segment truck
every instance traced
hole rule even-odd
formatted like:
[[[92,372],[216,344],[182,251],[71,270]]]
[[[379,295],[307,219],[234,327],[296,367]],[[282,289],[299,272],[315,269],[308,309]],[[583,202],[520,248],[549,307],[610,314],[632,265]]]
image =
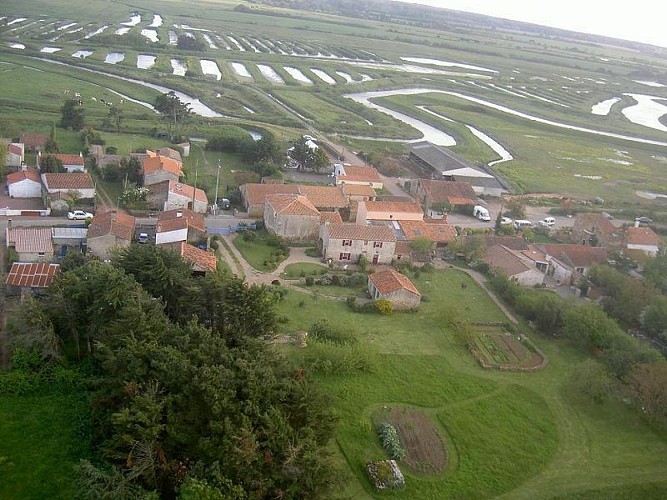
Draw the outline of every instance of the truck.
[[[476,205],[478,206],[474,206],[473,211],[473,216],[478,219],[484,221],[489,221],[491,220],[490,215],[488,209],[482,206]]]

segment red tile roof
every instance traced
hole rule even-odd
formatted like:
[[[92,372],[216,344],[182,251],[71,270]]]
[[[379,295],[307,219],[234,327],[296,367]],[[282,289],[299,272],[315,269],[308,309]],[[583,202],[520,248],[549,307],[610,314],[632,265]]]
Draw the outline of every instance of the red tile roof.
[[[23,155],[24,151],[22,145],[12,143],[8,145],[8,153],[14,154],[17,155]]]
[[[33,168],[28,168],[25,170],[20,170],[16,172],[11,173],[6,176],[7,185],[13,184],[27,179],[41,184],[41,180],[39,172]]]
[[[367,212],[402,213],[418,213],[423,214],[422,208],[419,204],[410,201],[406,202],[394,201],[365,201],[360,203],[365,203]]]
[[[179,177],[183,175],[182,168],[182,162],[166,156],[152,156],[154,157],[149,157],[143,160],[143,171],[144,175],[160,171],[166,171]]]
[[[43,154],[44,157],[51,156],[61,161],[64,166],[71,165],[84,166],[84,159],[81,155],[68,154],[47,153]]]
[[[215,271],[217,267],[217,261],[216,257],[213,253],[202,250],[185,242],[180,242],[179,252],[183,259],[192,263],[196,271],[211,272]]]
[[[191,227],[202,232],[206,232],[205,219],[204,215],[188,209],[175,209],[159,213],[156,228],[156,232],[167,232]]]
[[[45,145],[49,137],[47,134],[23,133],[20,137],[20,142],[24,144],[29,148],[43,148]]]
[[[589,267],[595,264],[605,263],[608,259],[609,249],[601,247],[593,247],[588,245],[566,244],[536,244],[535,247],[546,254],[560,260],[564,260],[572,265],[576,267]]]
[[[7,244],[14,247],[18,253],[53,253],[53,246],[50,227],[43,228],[33,227],[13,227],[8,229],[7,234]]]
[[[112,235],[116,237],[131,242],[135,227],[135,217],[121,212],[111,211],[96,214],[88,228],[87,238],[90,239],[108,235]]]
[[[201,189],[190,185],[169,180],[168,183],[168,187],[169,193],[176,194],[184,197],[189,199],[193,199],[193,194],[196,201],[208,204],[208,199],[205,192]]]
[[[366,241],[379,241],[394,242],[396,239],[393,229],[387,226],[360,225],[347,223],[342,223],[338,224],[330,224],[327,229],[330,240],[331,239],[361,240]]]
[[[348,201],[341,191],[337,187],[331,186],[321,186],[299,185],[299,193],[306,196],[315,207],[322,208],[346,208],[348,205]]]
[[[501,270],[509,277],[511,277],[522,273],[533,269],[523,261],[522,258],[517,255],[510,249],[502,245],[495,245],[486,249],[484,259],[491,268]]]
[[[346,174],[337,176],[337,180],[343,181],[360,182],[382,182],[379,173],[375,168],[371,167],[357,166],[346,165],[343,167]]]
[[[42,174],[42,178],[47,189],[71,190],[84,189],[94,189],[94,185],[93,180],[90,174],[85,172],[74,172],[70,173],[46,173]]]
[[[419,181],[422,185],[425,191],[430,194],[430,203],[446,202],[452,205],[457,205],[476,204],[477,196],[474,190],[470,184],[466,182],[459,182],[438,180],[420,179]]]
[[[421,237],[427,238],[435,243],[442,242],[451,242],[455,240],[457,235],[455,227],[449,224],[432,222],[403,220],[398,222],[403,232],[408,240],[412,240]]]
[[[287,215],[312,216],[317,217],[321,214],[314,205],[304,195],[288,194],[276,194],[274,195],[269,195],[266,199],[266,204],[273,208],[278,214]]]
[[[300,194],[299,185],[293,184],[270,184],[248,183],[241,186],[241,189],[244,194],[244,198],[249,205],[263,204],[267,196],[274,194]]]
[[[320,224],[323,224],[327,222],[332,223],[342,223],[342,219],[340,213],[338,212],[328,212],[324,211],[326,212],[320,212]]]
[[[400,290],[405,290],[421,297],[421,295],[414,285],[409,279],[408,277],[392,269],[389,269],[377,272],[370,275],[369,278],[377,290],[383,295]]]
[[[45,262],[37,263],[24,263],[14,262],[6,279],[6,285],[13,286],[35,288],[46,288],[51,284],[56,274],[59,270],[59,265]]]
[[[643,227],[629,227],[626,231],[626,243],[628,244],[652,246],[660,246],[662,242],[660,238],[651,228]]]
[[[156,150],[157,154],[163,157],[167,157],[174,160],[181,162],[182,162],[182,158],[180,152],[174,149],[167,147],[163,147]]]
[[[360,196],[364,197],[373,198],[376,196],[375,190],[369,185],[355,184],[341,184],[340,187],[342,191],[345,196]]]

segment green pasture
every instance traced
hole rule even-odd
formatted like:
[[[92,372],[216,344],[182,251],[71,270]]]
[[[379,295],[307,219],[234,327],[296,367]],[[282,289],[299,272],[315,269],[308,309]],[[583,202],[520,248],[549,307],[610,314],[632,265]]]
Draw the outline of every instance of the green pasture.
[[[255,237],[252,241],[248,241],[243,238],[243,233],[239,233],[233,240],[233,244],[247,262],[254,268],[260,271],[269,272],[273,271],[285,257],[278,258],[276,255],[277,248],[267,243],[268,235],[267,231],[255,231]]]
[[[406,473],[406,488],[391,495],[400,498],[571,498],[585,498],[585,493],[599,491],[595,499],[630,491],[635,484],[650,498],[663,498],[667,484],[659,482],[667,469],[667,442],[646,425],[636,412],[615,401],[596,405],[570,392],[571,372],[585,358],[559,341],[529,335],[550,359],[546,369],[533,373],[514,373],[482,370],[468,352],[464,344],[448,326],[451,317],[477,321],[504,321],[504,315],[478,286],[462,271],[451,269],[412,276],[417,287],[427,297],[417,312],[388,315],[353,313],[345,303],[290,290],[279,307],[287,318],[286,331],[308,330],[315,321],[323,319],[355,336],[356,343],[349,345],[324,344],[311,338],[307,349],[284,347],[280,350],[306,368],[330,397],[339,420],[332,449],[333,461],[342,485],[334,498],[361,498],[382,497],[374,492],[362,469],[367,461],[387,458],[372,427],[372,414],[379,406],[400,404],[416,407],[431,419],[455,461],[440,474],[432,477]]]
[[[328,268],[320,264],[312,263],[294,263],[286,266],[281,276],[282,278],[290,280],[297,280],[307,276],[317,277],[327,272]]]

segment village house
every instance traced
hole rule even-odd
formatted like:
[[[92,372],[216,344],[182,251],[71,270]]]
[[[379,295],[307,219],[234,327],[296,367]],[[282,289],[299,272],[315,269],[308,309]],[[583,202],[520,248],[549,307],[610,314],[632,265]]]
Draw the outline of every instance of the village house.
[[[11,173],[6,176],[6,180],[9,196],[13,198],[42,198],[42,185],[41,178],[38,171],[36,169],[23,166],[21,170]]]
[[[178,242],[186,242],[195,244],[206,240],[207,235],[205,223],[204,215],[188,209],[172,209],[158,214],[156,227],[155,244],[162,244]]]
[[[103,260],[109,259],[111,250],[115,248],[123,248],[127,247],[131,244],[135,226],[135,217],[121,212],[110,211],[96,214],[88,228],[87,239],[87,247],[89,253]]]
[[[264,213],[264,206],[266,198],[271,195],[278,194],[300,194],[299,185],[293,184],[273,184],[247,183],[240,186],[239,189],[243,205],[249,217],[262,217]]]
[[[427,217],[432,218],[441,218],[446,211],[453,210],[462,207],[473,207],[477,202],[477,196],[472,186],[466,182],[459,182],[439,180],[421,179],[417,179],[406,182],[408,190],[423,206]]]
[[[443,254],[447,246],[456,240],[457,234],[456,227],[441,220],[425,220],[421,221],[403,220],[392,222],[392,225],[397,233],[397,239],[411,242],[421,238],[432,241],[432,251],[431,255],[418,255],[410,249],[409,255],[411,260],[427,261],[437,253]],[[402,259],[405,255],[405,246],[400,247],[401,252],[399,255],[399,247],[397,244],[397,261],[400,254]]]
[[[320,212],[306,196],[294,194],[276,194],[266,197],[264,216],[264,223],[268,232],[287,240],[300,241],[317,240],[320,222]]]
[[[349,184],[364,185],[369,186],[374,189],[383,189],[383,183],[377,170],[373,167],[355,166],[339,163],[334,165],[334,175],[336,185]]]
[[[387,300],[392,304],[395,310],[409,310],[418,308],[421,300],[421,294],[408,277],[392,269],[388,269],[371,274],[368,279],[368,292],[373,300]]]
[[[42,161],[47,157],[51,156],[61,161],[63,167],[67,173],[81,172],[85,172],[85,162],[82,153],[79,153],[79,155],[71,154],[45,153],[40,153],[37,157],[37,166],[41,171],[40,162]]]
[[[182,168],[182,161],[166,156],[162,156],[152,151],[147,150],[147,156],[142,162],[144,186],[148,186],[166,181],[178,182],[183,175]]]
[[[78,227],[52,227],[52,241],[54,249],[54,253],[57,259],[61,259],[71,252],[81,253],[85,253],[87,240],[88,228]]]
[[[24,144],[25,151],[35,152],[39,152],[44,150],[46,144],[49,138],[49,134],[23,133],[21,133],[19,140],[20,143]]]
[[[94,182],[90,174],[86,172],[77,172],[73,173],[47,173],[41,174],[43,189],[43,196],[45,200],[45,205],[57,211],[65,211],[69,210],[69,206],[68,201],[75,200],[83,202],[91,205],[94,204],[96,193]]]
[[[341,191],[337,188],[333,186],[322,186],[300,185],[298,194],[304,195],[319,211],[337,211],[348,207],[348,201]]]
[[[560,284],[573,285],[580,276],[587,276],[590,270],[594,265],[607,263],[609,256],[609,249],[601,247],[592,247],[588,245],[564,244],[534,244],[529,247],[544,254],[544,258],[548,264],[547,274]]]
[[[29,294],[38,294],[50,286],[54,278],[59,271],[59,264],[44,262],[35,263],[15,262],[14,261],[6,279],[6,294],[12,296],[20,295],[22,299]]]
[[[182,156],[185,157],[189,157],[190,153],[190,149],[191,145],[190,142],[186,142],[175,145],[178,147],[182,150]]]
[[[183,259],[185,261],[192,264],[192,274],[198,276],[202,276],[209,272],[215,272],[217,268],[217,260],[214,253],[203,250],[184,241],[164,244],[164,246],[178,253]]]
[[[208,209],[208,199],[205,192],[201,189],[182,183],[171,180],[167,180],[147,186],[149,192],[147,196],[147,201],[150,206],[158,210],[166,211],[180,209],[189,209],[199,213],[206,213]]]
[[[24,262],[51,262],[54,258],[54,252],[50,227],[12,227],[10,221],[6,230],[6,245],[8,249],[13,249],[17,255],[17,261]]]
[[[357,224],[365,224],[370,221],[382,221],[423,220],[423,211],[420,205],[411,201],[368,201],[366,202],[358,202],[356,220]]]
[[[20,167],[24,164],[25,158],[25,148],[23,143],[18,143],[12,142],[8,140],[1,140],[6,146],[6,152],[5,165],[3,166],[10,167]]]
[[[180,152],[172,148],[168,147],[163,147],[156,150],[157,155],[161,157],[166,157],[177,161],[182,163],[182,157]]]
[[[340,190],[349,202],[354,201],[374,201],[376,198],[376,192],[371,186],[362,184],[352,184],[344,183],[339,185]]]
[[[576,215],[572,229],[571,238],[572,243],[585,245],[607,247],[619,249],[623,247],[623,232],[621,228],[617,228],[609,219],[602,214],[596,213],[584,213]]]
[[[343,221],[341,216],[339,212],[329,212],[323,211],[325,212],[320,212],[320,225],[328,223],[342,223]]]
[[[514,251],[502,245],[495,245],[485,250],[483,259],[493,271],[503,274],[513,281],[524,286],[533,286],[542,284],[544,281],[544,274],[535,266],[534,261],[524,255],[518,251]]]
[[[626,235],[625,239],[626,247],[629,251],[639,251],[649,256],[654,257],[658,254],[662,242],[660,238],[651,228],[645,227],[639,227],[637,222],[635,227],[628,227],[626,230]]]
[[[396,239],[393,229],[387,226],[360,225],[347,223],[326,223],[320,227],[320,238],[319,243],[324,259],[341,264],[352,263],[357,263],[363,255],[371,264],[390,264],[394,256],[396,244]]]

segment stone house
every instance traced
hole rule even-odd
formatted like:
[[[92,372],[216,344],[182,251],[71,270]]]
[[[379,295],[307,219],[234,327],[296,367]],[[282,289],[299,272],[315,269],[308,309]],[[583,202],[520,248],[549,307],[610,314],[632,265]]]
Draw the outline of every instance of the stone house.
[[[419,221],[423,220],[423,211],[420,205],[411,201],[371,201],[363,202],[358,202],[357,208],[356,221],[359,224],[365,224],[371,221],[393,221],[412,220]]]
[[[359,166],[354,166],[342,163],[334,164],[334,174],[336,185],[347,184],[353,184],[369,186],[374,189],[383,189],[383,182],[377,170],[373,167]]]
[[[349,203],[347,199],[340,190],[339,188],[332,186],[322,186],[300,185],[298,194],[304,195],[319,211],[336,211],[347,208]]]
[[[67,173],[81,172],[85,172],[85,162],[82,153],[79,153],[79,155],[69,154],[45,153],[40,153],[37,157],[37,165],[41,171],[40,164],[41,160],[51,156],[61,161],[63,166]]]
[[[54,250],[52,240],[51,227],[11,227],[11,223],[6,230],[6,245],[8,249],[12,247],[18,255],[18,261],[23,262],[49,262],[54,260]]]
[[[144,186],[148,186],[166,181],[171,181],[178,183],[183,174],[182,169],[182,162],[167,156],[162,156],[149,150],[147,152],[148,156],[142,162]]]
[[[88,228],[87,241],[87,246],[89,253],[103,260],[109,259],[111,250],[115,248],[122,248],[127,247],[131,244],[135,226],[135,217],[121,212],[110,211],[96,214]]]
[[[155,237],[156,244],[163,244],[180,242],[197,243],[206,239],[207,234],[204,215],[188,209],[173,209],[158,214]]]
[[[84,203],[93,206],[96,195],[95,185],[90,174],[86,172],[76,172],[74,173],[43,173],[41,176],[43,187],[42,195],[45,200],[45,205],[55,210],[68,210],[69,208],[67,201],[75,198]]]
[[[392,269],[388,269],[371,274],[368,279],[368,291],[373,300],[387,300],[391,302],[395,310],[401,310],[418,309],[421,299],[421,294],[408,277]]]
[[[662,242],[660,238],[651,228],[645,227],[639,227],[637,223],[635,227],[628,227],[626,230],[626,236],[625,238],[626,248],[631,251],[640,251],[649,256],[654,257],[658,254]]]
[[[393,229],[387,226],[360,225],[347,223],[326,223],[320,227],[320,238],[319,243],[324,259],[342,264],[351,263],[357,263],[361,256],[366,257],[371,264],[391,264],[395,253],[396,239]]]
[[[289,194],[276,194],[266,197],[264,216],[264,223],[268,232],[288,240],[299,241],[306,241],[317,240],[320,222],[320,213],[305,195]]]
[[[483,259],[493,271],[501,273],[517,283],[524,286],[535,286],[543,283],[544,279],[544,274],[535,266],[533,261],[518,251],[514,251],[502,245],[495,245],[486,249]]]
[[[8,188],[9,196],[13,198],[42,198],[42,185],[41,178],[38,171],[35,168],[23,167],[22,169],[7,175],[6,180]]]
[[[623,245],[623,233],[622,229],[616,227],[608,218],[601,214],[595,213],[584,213],[576,215],[572,229],[571,238],[572,243],[585,245],[607,247],[620,249]]]
[[[421,221],[405,220],[400,221],[396,221],[392,223],[399,241],[405,241],[409,243],[420,238],[426,238],[432,242],[432,248],[431,255],[419,255],[410,250],[409,254],[410,260],[417,261],[430,261],[436,254],[441,253],[447,248],[447,246],[456,240],[457,234],[456,228],[452,225],[440,220],[425,220]],[[401,255],[401,260],[404,256],[405,247],[401,246],[402,253],[396,255]]]
[[[25,158],[25,148],[23,143],[15,143],[10,141],[6,143],[6,157],[4,166],[9,167],[20,167],[24,164]]]
[[[59,264],[44,262],[34,263],[16,262],[12,264],[6,279],[6,291],[7,295],[21,295],[21,300],[29,294],[36,294],[48,288],[59,271]]]
[[[208,208],[208,199],[205,192],[201,189],[182,183],[171,180],[167,180],[147,186],[149,192],[147,196],[147,201],[150,206],[158,210],[166,211],[170,210],[189,209],[202,214],[207,212]]]
[[[262,217],[264,213],[264,206],[266,198],[271,195],[278,194],[300,194],[299,185],[293,184],[281,184],[247,183],[240,186],[239,189],[243,206],[250,217]]]
[[[175,160],[182,163],[182,158],[180,152],[172,148],[168,147],[163,147],[156,150],[157,155],[163,157],[167,157],[171,159]]]
[[[609,255],[609,249],[602,247],[592,247],[588,245],[562,244],[533,244],[528,248],[535,249],[543,253],[546,261],[548,263],[547,274],[560,283],[570,285],[574,284],[580,276],[586,276],[594,265],[607,263]]]

